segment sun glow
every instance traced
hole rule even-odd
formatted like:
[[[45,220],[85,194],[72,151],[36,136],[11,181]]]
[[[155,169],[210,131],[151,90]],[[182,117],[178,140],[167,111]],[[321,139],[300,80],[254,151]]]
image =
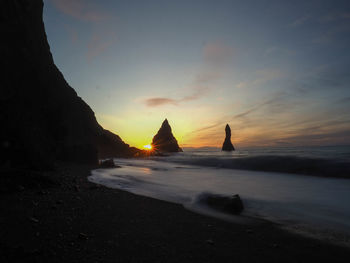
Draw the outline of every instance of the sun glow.
[[[151,150],[152,148],[152,146],[150,145],[144,145],[143,147],[147,150]]]

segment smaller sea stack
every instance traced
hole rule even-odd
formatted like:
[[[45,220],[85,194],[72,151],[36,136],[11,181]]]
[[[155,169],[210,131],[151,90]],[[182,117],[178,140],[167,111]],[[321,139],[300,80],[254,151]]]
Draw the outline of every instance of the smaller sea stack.
[[[225,131],[226,135],[225,140],[222,147],[222,151],[234,151],[235,149],[231,142],[231,130],[229,125],[227,124],[225,128]]]
[[[172,131],[167,119],[166,118],[163,122],[161,127],[155,136],[153,137],[152,144],[151,144],[153,149],[159,152],[182,152],[182,150],[179,146],[175,137],[173,136]]]

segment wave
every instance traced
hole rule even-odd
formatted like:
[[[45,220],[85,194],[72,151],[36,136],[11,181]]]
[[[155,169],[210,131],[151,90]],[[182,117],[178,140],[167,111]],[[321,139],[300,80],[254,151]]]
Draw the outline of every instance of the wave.
[[[192,211],[231,221],[246,223],[247,218],[260,218],[270,220],[279,224],[298,227],[305,226],[311,229],[320,228],[341,233],[350,233],[350,208],[347,201],[350,197],[350,180],[330,177],[320,178],[313,176],[297,176],[293,174],[224,169],[167,162],[164,159],[180,159],[181,155],[166,157],[160,161],[145,159],[114,159],[121,168],[101,169],[93,170],[87,180],[91,182],[145,196],[180,204]],[[244,207],[241,216],[233,215],[227,205],[235,194],[239,194]],[[216,158],[206,158],[201,161],[208,165]],[[227,164],[238,161],[230,159],[217,160]],[[280,158],[276,160],[291,160],[288,158]],[[199,161],[197,157],[191,161]]]
[[[320,158],[314,158],[291,156],[259,156],[224,158],[221,156],[218,157],[214,156],[197,156],[174,155],[166,157],[158,157],[154,160],[193,165],[232,169],[259,171],[274,172],[299,174],[321,176],[327,177],[350,178],[350,162],[339,160]]]

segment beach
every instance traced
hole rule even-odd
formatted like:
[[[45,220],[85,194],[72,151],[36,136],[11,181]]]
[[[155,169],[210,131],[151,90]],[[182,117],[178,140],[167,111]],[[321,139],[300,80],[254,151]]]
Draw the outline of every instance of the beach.
[[[15,172],[18,176],[6,181],[6,171],[3,173],[0,204],[1,213],[0,222],[0,262],[207,262],[304,262],[312,260],[318,262],[348,262],[350,258],[350,249],[337,243],[323,241],[291,233],[281,229],[277,224],[262,220],[253,224],[244,224],[232,223],[194,213],[185,209],[180,205],[131,194],[120,190],[111,189],[88,182],[87,178],[95,167],[91,166],[60,163],[53,172],[35,173],[36,180],[21,180],[29,173],[24,171]]]
[[[1,4],[0,20],[2,76],[0,114],[0,262],[231,262],[350,262],[350,147],[349,36],[350,6],[348,1],[251,1],[132,1],[4,0]]]
[[[349,152],[348,147],[329,147],[315,148],[295,147],[275,149],[271,147],[267,149],[238,150],[233,152],[225,153],[218,149],[203,149],[185,150],[180,153],[167,154],[167,156],[139,158],[113,158],[116,168],[93,170],[87,180],[99,185],[161,200],[179,204],[192,211],[235,222],[240,222],[247,218],[265,219],[292,229],[322,236],[327,239],[346,234],[350,237],[350,208],[346,200],[350,200],[349,159]],[[226,198],[236,194],[240,195],[244,205],[244,210],[240,217],[233,217],[225,213],[220,213],[217,208],[206,205],[208,198],[219,196]]]

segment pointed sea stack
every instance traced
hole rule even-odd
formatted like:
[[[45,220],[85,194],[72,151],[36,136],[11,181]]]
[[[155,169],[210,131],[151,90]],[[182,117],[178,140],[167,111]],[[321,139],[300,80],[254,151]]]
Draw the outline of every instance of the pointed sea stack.
[[[182,152],[182,150],[179,146],[176,139],[173,135],[169,124],[167,119],[165,119],[161,127],[157,133],[153,138],[152,143],[152,148],[160,152]]]
[[[227,124],[225,128],[225,131],[226,135],[225,140],[222,147],[222,151],[234,151],[235,149],[231,142],[231,130],[229,125]]]

